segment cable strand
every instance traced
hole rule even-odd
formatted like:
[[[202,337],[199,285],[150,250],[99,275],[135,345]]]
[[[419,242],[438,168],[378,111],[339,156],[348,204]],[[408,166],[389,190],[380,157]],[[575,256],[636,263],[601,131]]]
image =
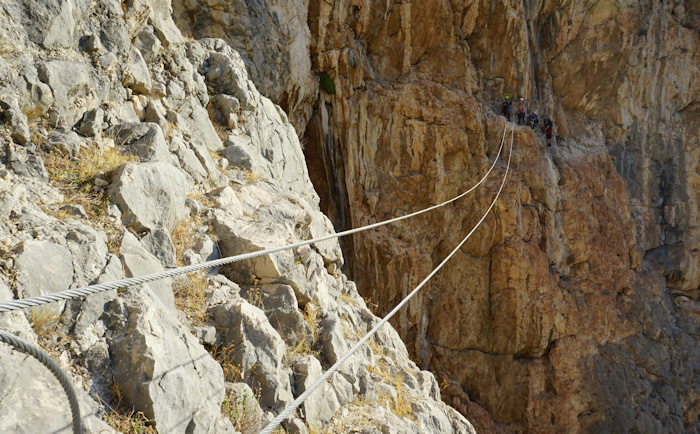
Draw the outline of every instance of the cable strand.
[[[72,428],[74,434],[82,434],[82,424],[78,399],[75,391],[70,380],[58,364],[39,348],[18,337],[0,330],[0,341],[10,345],[18,350],[35,358],[51,371],[59,382],[68,397],[72,418]]]
[[[494,168],[501,154],[505,140],[507,126],[506,125],[498,153],[489,169],[479,182],[463,193],[439,204],[402,216],[376,223],[309,240],[305,240],[277,247],[214,260],[188,266],[176,268],[153,274],[128,278],[107,283],[100,284],[43,295],[0,303],[0,314],[12,311],[85,296],[113,289],[118,289],[162,279],[204,269],[215,267],[274,253],[285,250],[299,247],[349,235],[397,222],[406,219],[425,213],[453,202],[465,196],[482,184]]]
[[[479,221],[451,253],[409,294],[388,314],[358,342],[348,351],[288,407],[284,410],[263,429],[260,434],[268,434],[284,420],[319,387],[355,352],[373,335],[419,291],[447,262],[464,244],[482,223],[496,203],[505,184],[509,171],[512,154],[512,148],[514,132],[514,127],[511,132],[510,152],[508,162],[503,180],[494,200]]]

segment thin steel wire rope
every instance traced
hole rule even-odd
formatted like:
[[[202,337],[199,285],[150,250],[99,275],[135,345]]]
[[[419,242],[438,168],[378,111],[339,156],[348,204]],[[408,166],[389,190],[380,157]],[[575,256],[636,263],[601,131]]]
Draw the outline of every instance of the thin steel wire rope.
[[[124,288],[191,272],[232,263],[282,251],[349,235],[375,228],[406,219],[425,213],[453,202],[463,197],[471,192],[484,182],[495,166],[501,154],[505,140],[507,126],[505,126],[501,145],[492,165],[479,182],[463,193],[439,204],[409,214],[384,221],[345,231],[282,246],[214,260],[188,266],[175,268],[161,272],[142,276],[128,278],[120,280],[33,297],[0,303],[0,314],[13,311],[81,297],[114,289]]]
[[[512,148],[514,132],[514,127],[511,131],[512,132],[508,162],[502,183],[494,200],[479,221],[451,253],[408,295],[388,314],[357,343],[348,351],[288,407],[284,410],[263,429],[260,434],[269,434],[285,419],[290,416],[293,411],[320,386],[353,354],[396,313],[435,275],[462,246],[476,230],[487,216],[496,203],[505,184],[509,171],[510,163],[512,155]]]

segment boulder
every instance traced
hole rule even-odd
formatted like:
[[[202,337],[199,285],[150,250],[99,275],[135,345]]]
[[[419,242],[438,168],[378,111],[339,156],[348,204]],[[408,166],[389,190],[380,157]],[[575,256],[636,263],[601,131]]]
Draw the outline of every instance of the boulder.
[[[152,83],[149,69],[140,51],[133,46],[129,55],[129,61],[125,71],[123,85],[132,89],[136,92],[142,94],[149,94],[152,87]]]
[[[87,219],[88,215],[86,211],[82,205],[68,204],[60,207],[59,210],[64,213],[73,218],[80,219]]]
[[[114,173],[113,182],[109,188],[109,197],[121,210],[123,223],[138,232],[154,230],[158,228],[163,228],[170,233],[184,216],[186,194],[188,186],[185,176],[176,168],[166,163],[158,162],[137,164],[130,162],[119,167]]]
[[[20,205],[20,199],[26,194],[27,188],[22,184],[17,184],[0,180],[0,218],[7,219],[15,208]],[[3,170],[5,177],[9,177],[10,172]]]
[[[219,247],[224,257],[262,250],[280,245],[280,239],[285,240],[288,236],[288,230],[280,224],[258,224],[244,220],[234,218],[224,211],[215,210],[212,224],[215,231],[218,235]],[[254,276],[265,282],[272,282],[294,265],[294,254],[288,250],[259,256],[243,261],[239,261],[224,267],[227,273],[240,276],[244,279],[248,279]]]
[[[28,124],[27,116],[22,112],[12,108],[10,108],[1,113],[4,121],[10,129],[12,138],[18,145],[25,145],[29,143],[31,139],[31,133]]]
[[[219,166],[216,160],[211,156],[209,148],[198,142],[193,142],[189,145],[199,160],[201,164],[207,172],[209,181],[212,186],[223,186],[227,185],[229,181],[227,177],[219,170]]]
[[[36,178],[47,181],[49,179],[47,170],[46,169],[41,158],[29,147],[20,147],[11,143],[6,146],[6,166],[18,175]]]
[[[84,140],[73,131],[67,130],[55,129],[50,134],[45,146],[49,149],[74,158],[77,158],[85,144]]]
[[[338,400],[334,391],[329,383],[325,382],[301,404],[306,422],[311,427],[319,429],[328,422],[342,405]],[[306,391],[319,378],[323,375],[323,370],[319,361],[314,357],[306,355],[295,358],[293,368],[295,389],[295,393],[297,397]]]
[[[164,228],[156,228],[141,238],[141,243],[144,247],[147,250],[160,261],[161,265],[166,268],[173,268],[177,266],[176,261],[176,250],[169,233]]]
[[[66,394],[58,381],[48,369],[33,357],[18,352],[10,353],[3,344],[0,348],[0,394],[3,398],[3,404],[0,408],[0,432],[27,433],[47,432],[66,434],[71,434],[72,415]],[[101,407],[95,402],[79,387],[75,387],[79,403],[82,422],[86,432],[97,433],[117,433],[102,421],[100,415]]]
[[[24,231],[41,227],[50,223],[54,220],[40,209],[30,206],[20,206],[17,214],[20,216],[17,225],[18,229]]]
[[[139,50],[145,61],[152,64],[162,49],[162,44],[156,35],[152,26],[145,26],[139,33],[134,41],[135,48]]]
[[[220,122],[224,125],[231,129],[236,128],[238,123],[238,116],[237,114],[240,109],[240,101],[236,98],[230,95],[223,94],[219,94],[214,97],[213,102],[221,117]]]
[[[148,419],[155,420],[157,431],[170,433],[209,432],[234,432],[231,423],[221,415],[220,408],[225,395],[223,371],[221,367],[190,333],[188,329],[178,322],[174,314],[163,313],[144,298],[118,299],[111,302],[109,308],[110,320],[122,323],[124,328],[110,332],[109,346],[115,382],[119,387],[127,404],[144,413]]]
[[[88,66],[84,64],[60,60],[53,60],[38,66],[39,78],[52,89],[57,119],[51,124],[72,127],[90,105],[96,102],[101,95],[103,90],[101,86],[95,82]]]
[[[282,410],[293,401],[290,380],[290,371],[286,364],[286,346],[279,334],[269,322],[263,311],[240,298],[233,298],[224,304],[215,306],[211,310],[213,316],[219,326],[225,348],[230,348],[229,354],[232,363],[240,369],[242,379],[254,389],[261,389],[260,404],[264,407],[268,407],[278,412]]]
[[[109,128],[106,132],[108,137],[113,137],[117,146],[125,148],[130,153],[138,157],[143,161],[168,161],[170,158],[170,153],[161,128],[158,124],[146,122],[141,123],[124,123]]]
[[[414,419],[425,432],[433,432],[437,433],[452,432],[452,423],[436,401],[428,400],[412,401],[410,404]]]
[[[231,216],[236,217],[243,215],[243,211],[241,203],[234,191],[230,186],[226,186],[217,188],[208,193],[207,196],[212,199],[218,208],[227,211]]]
[[[188,119],[192,133],[192,139],[193,143],[202,143],[209,151],[216,151],[222,147],[223,145],[222,141],[213,125],[205,108],[197,102],[190,100],[190,106],[188,110]]]
[[[107,304],[117,296],[117,289],[113,289],[90,295],[81,300],[75,299],[71,301],[79,304],[79,308],[74,309],[79,311],[75,324],[74,330],[74,334],[78,336],[94,324],[102,315],[105,311]],[[107,263],[99,276],[91,283],[96,284],[110,282],[125,278],[122,262],[116,255],[109,255]],[[93,375],[98,375],[102,376],[107,375],[103,372],[93,373]]]
[[[164,133],[167,134],[170,130],[166,116],[166,111],[162,104],[152,99],[148,99],[146,106],[143,112],[143,122],[155,123],[159,125]]]
[[[124,267],[124,271],[127,277],[135,277],[162,272],[163,268],[159,260],[154,256],[144,249],[134,235],[127,231],[124,231],[122,239],[121,252],[120,258]],[[175,309],[173,292],[172,290],[171,279],[160,279],[143,285],[151,289],[154,295],[161,301],[164,306],[173,310]]]
[[[44,294],[68,290],[73,283],[74,270],[71,252],[66,247],[47,241],[28,240],[21,242],[15,250],[14,267],[18,291],[21,291],[22,298],[38,296]]]
[[[326,265],[334,264],[336,268],[340,268],[344,262],[338,238],[330,238],[332,239],[311,244],[322,256]],[[329,219],[324,214],[319,211],[310,210],[311,222],[309,226],[309,234],[310,238],[318,238],[335,233],[333,226]]]
[[[252,171],[254,166],[254,158],[250,149],[240,144],[232,143],[229,139],[226,143],[227,146],[219,151],[219,154],[223,157],[233,166]]]
[[[71,253],[74,272],[74,277],[75,281],[78,286],[86,286],[92,283],[103,271],[107,264],[108,256],[108,248],[105,242],[104,234],[88,226],[76,222],[69,225],[65,236],[66,242],[66,246]]]
[[[83,116],[82,121],[77,131],[80,134],[87,137],[93,137],[98,135],[102,130],[104,126],[104,112],[101,108],[98,108],[87,111]]]
[[[342,322],[336,313],[331,313],[319,323],[319,328],[323,331],[320,336],[324,357],[332,364],[336,363],[350,348],[345,339],[345,335]],[[357,374],[362,363],[363,353],[359,351],[354,354],[339,367],[338,372],[344,375],[352,384],[356,384],[359,378]]]
[[[12,291],[8,285],[1,279],[0,280],[0,302],[8,302],[14,299],[14,295]]]
[[[75,33],[76,27],[87,6],[86,2],[75,0],[62,1],[58,0],[49,0],[45,1],[37,0],[11,0],[5,3],[8,11],[14,22],[20,24],[31,41],[42,46],[47,49],[54,50],[72,48],[75,43]]]
[[[270,284],[261,286],[262,301],[265,312],[271,325],[279,332],[288,347],[295,348],[305,344],[311,346],[313,338],[310,327],[297,307],[298,305],[294,290],[291,286],[280,284]]]
[[[202,165],[194,151],[188,147],[182,139],[178,137],[173,137],[171,140],[171,148],[177,156],[181,168],[189,174],[197,184],[201,183],[207,178],[207,171]]]

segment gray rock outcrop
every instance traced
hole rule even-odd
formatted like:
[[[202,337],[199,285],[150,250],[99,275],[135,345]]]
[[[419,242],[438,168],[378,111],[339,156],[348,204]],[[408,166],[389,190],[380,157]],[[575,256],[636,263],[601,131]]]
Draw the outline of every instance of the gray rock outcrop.
[[[188,187],[186,179],[179,170],[168,164],[161,162],[150,162],[141,164],[127,163],[119,168],[114,175],[115,180],[109,188],[110,196],[113,202],[119,206],[124,224],[139,232],[154,230],[161,227],[171,232],[184,215],[184,205],[186,192]]]
[[[161,432],[183,433],[188,432],[234,432],[231,422],[220,415],[220,408],[224,397],[223,374],[221,367],[176,318],[170,313],[164,313],[145,299],[135,299],[124,301],[118,299],[111,303],[108,312],[111,321],[119,322],[122,328],[110,333],[110,357],[116,382],[129,404],[141,409],[149,420],[155,420],[157,429]]]

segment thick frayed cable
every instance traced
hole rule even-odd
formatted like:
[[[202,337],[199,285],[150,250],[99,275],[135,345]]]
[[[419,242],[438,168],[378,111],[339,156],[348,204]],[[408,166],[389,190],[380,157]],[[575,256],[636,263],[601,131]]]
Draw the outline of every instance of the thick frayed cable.
[[[261,431],[261,434],[270,434],[274,428],[291,415],[298,406],[319,387],[355,352],[415,295],[448,261],[464,244],[482,223],[496,203],[505,184],[509,171],[510,163],[512,155],[512,146],[514,133],[512,128],[512,133],[510,147],[510,152],[508,162],[502,183],[494,200],[486,212],[479,221],[467,235],[451,253],[408,295],[387,315],[357,343],[347,352],[303,393],[288,407],[283,411]]]
[[[50,370],[59,382],[68,397],[69,404],[72,416],[72,426],[74,434],[82,434],[82,425],[78,400],[77,396],[70,380],[57,363],[55,362],[39,348],[23,340],[18,337],[0,330],[0,341],[10,345],[18,350],[35,358]]]

